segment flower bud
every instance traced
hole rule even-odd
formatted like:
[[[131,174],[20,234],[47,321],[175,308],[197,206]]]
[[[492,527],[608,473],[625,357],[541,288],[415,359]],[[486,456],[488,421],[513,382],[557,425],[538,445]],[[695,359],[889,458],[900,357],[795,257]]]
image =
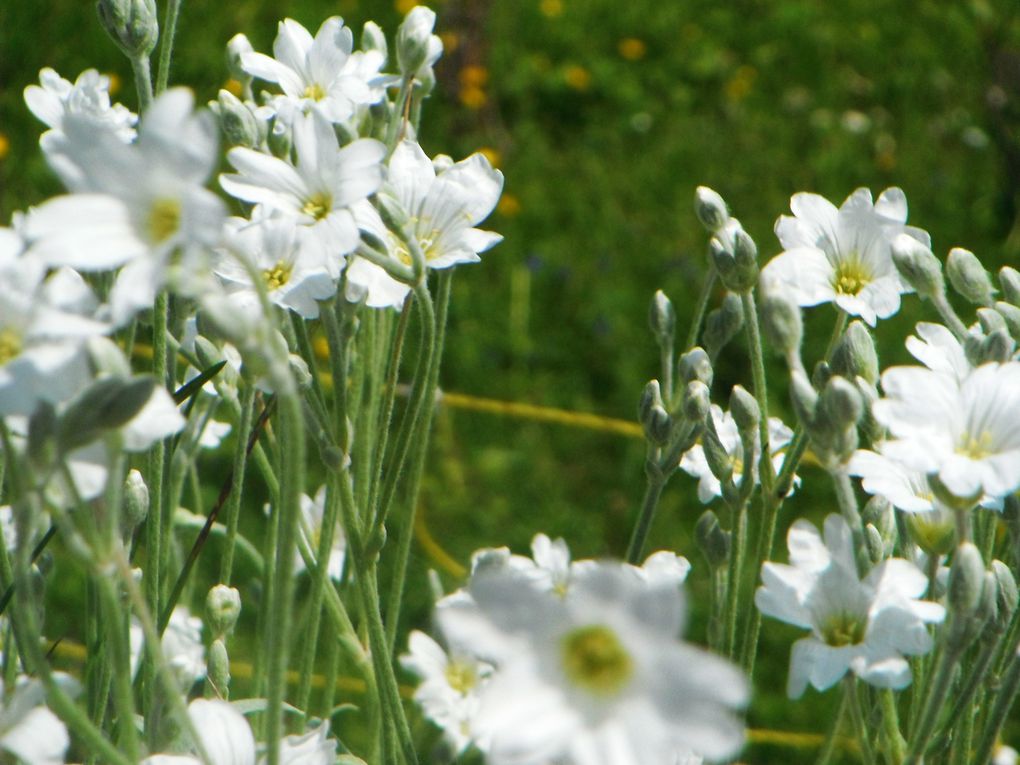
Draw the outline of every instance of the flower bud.
[[[669,441],[672,428],[672,419],[665,409],[661,396],[660,386],[658,380],[652,380],[645,387],[639,403],[639,418],[646,438],[652,443],[658,445],[662,445]]]
[[[726,564],[728,560],[730,551],[730,534],[722,529],[717,516],[712,510],[706,510],[699,518],[695,527],[695,540],[710,568],[716,569]]]
[[[293,140],[293,127],[278,115],[273,119],[271,127],[267,136],[267,145],[271,152],[274,156],[285,160],[289,158]]]
[[[979,351],[980,363],[996,362],[1000,363],[1011,360],[1016,344],[1005,327],[992,332],[982,340]]]
[[[125,480],[123,490],[123,520],[122,525],[125,532],[129,532],[141,524],[147,517],[149,506],[149,494],[147,486],[141,473],[136,469],[131,469]]]
[[[241,610],[241,602],[239,590],[222,584],[217,584],[210,589],[208,593],[206,603],[207,621],[213,634],[219,638],[230,633],[236,624]]]
[[[955,616],[963,617],[974,613],[980,602],[984,580],[985,568],[980,552],[973,543],[963,542],[957,549],[953,557],[948,586],[948,603]]]
[[[364,24],[361,39],[361,49],[366,52],[371,51],[376,51],[382,54],[384,58],[388,57],[388,45],[386,37],[379,25],[372,21],[368,21]]]
[[[902,514],[904,524],[910,537],[917,546],[928,555],[938,557],[949,554],[954,549],[956,534],[955,522],[951,512],[942,508],[936,508],[931,511]]]
[[[734,249],[733,254],[735,267],[732,279],[732,286],[727,285],[731,289],[739,293],[746,293],[753,289],[757,282],[759,274],[757,246],[751,236],[740,227],[734,234]]]
[[[925,299],[944,295],[945,290],[940,263],[929,248],[908,234],[902,233],[892,242],[892,259],[901,276],[917,293],[921,297]]]
[[[732,292],[727,292],[720,306],[707,314],[703,334],[703,338],[707,351],[711,357],[716,357],[721,349],[739,333],[743,326],[744,320],[742,302],[740,296]]]
[[[696,188],[694,208],[697,218],[709,233],[713,234],[723,227],[729,218],[725,201],[716,191],[704,186],[700,186]]]
[[[702,382],[707,386],[711,386],[713,378],[713,370],[711,361],[705,350],[699,347],[693,347],[681,356],[678,365],[679,376],[686,384],[696,379]]]
[[[150,399],[155,388],[155,379],[150,376],[137,376],[133,378],[109,376],[97,379],[75,398],[60,417],[57,442],[61,451],[67,453],[98,439],[108,430],[120,428],[136,416]]]
[[[205,697],[210,699],[217,698],[225,700],[229,698],[229,686],[231,678],[230,673],[229,658],[225,643],[221,638],[217,638],[212,641],[206,658],[207,664],[207,672]]]
[[[672,303],[662,290],[657,290],[653,297],[649,311],[649,325],[659,344],[672,348],[673,342],[676,316]]]
[[[777,352],[788,358],[794,354],[799,354],[803,335],[802,311],[783,288],[762,284],[763,299],[760,304],[763,331],[768,342]]]
[[[848,325],[834,352],[831,365],[834,372],[851,380],[859,376],[872,385],[877,384],[879,377],[879,362],[874,342],[866,326],[861,321],[855,320]]]
[[[859,422],[863,414],[863,402],[856,386],[848,380],[840,376],[833,376],[826,385],[822,392],[820,399],[820,407],[826,418],[835,425],[845,427],[854,426]]]
[[[248,107],[228,91],[221,89],[218,96],[218,101],[211,104],[218,118],[221,129],[228,145],[251,148],[257,145],[259,141],[259,130],[257,118]]]
[[[878,565],[885,557],[885,545],[881,534],[877,528],[871,524],[866,524],[864,537],[868,558],[872,565]]]
[[[710,427],[706,427],[701,436],[701,441],[706,460],[712,473],[724,487],[733,481],[733,460],[720,440],[714,429]]]
[[[428,61],[430,54],[430,42],[436,18],[435,12],[424,6],[415,6],[408,13],[398,29],[396,40],[398,66],[402,75],[406,78],[414,76]]]
[[[862,510],[862,520],[866,523],[874,526],[881,536],[884,544],[886,556],[891,555],[897,540],[897,528],[894,508],[888,500],[880,495],[875,495],[869,499]]]
[[[733,255],[731,251],[719,237],[714,237],[709,240],[708,249],[709,257],[718,274],[726,286],[729,287],[729,279],[731,279],[736,268],[736,263]]]
[[[1007,327],[1004,317],[994,309],[984,307],[977,309],[976,313],[978,318],[978,322],[982,332],[987,335],[999,329],[1006,329]]]
[[[243,65],[243,58],[245,54],[254,53],[254,49],[247,37],[242,33],[237,33],[229,40],[226,46],[226,64],[230,77],[240,82],[244,85],[251,82],[253,78],[245,69]]]
[[[992,628],[989,638],[994,632],[994,628],[998,620],[998,579],[993,571],[985,571],[981,595],[975,616],[980,625],[987,625]]]
[[[810,426],[814,422],[819,396],[805,374],[796,369],[791,375],[791,382],[790,386],[791,400],[799,421],[806,426]]]
[[[685,388],[682,400],[682,412],[687,421],[693,423],[703,423],[709,414],[711,407],[709,387],[699,380],[692,380]]]
[[[945,272],[954,290],[972,304],[981,305],[990,305],[994,300],[995,291],[989,275],[982,266],[978,258],[970,251],[956,246],[950,252],[946,261]]]
[[[155,0],[97,0],[97,11],[101,24],[113,40],[129,59],[147,57],[154,49],[159,32]]]
[[[1010,334],[1016,339],[1020,339],[1020,308],[1004,301],[999,301],[995,303],[995,309],[1002,318]]]
[[[306,390],[310,388],[313,381],[312,374],[306,361],[299,354],[289,354],[288,359],[291,374],[299,389]]]
[[[28,422],[27,451],[30,462],[37,471],[45,472],[55,463],[58,448],[57,443],[58,421],[56,411],[52,403],[44,399],[40,399],[30,417]]]
[[[1005,301],[1015,306],[1020,307],[1020,271],[1008,266],[1003,266],[998,273],[999,278],[999,282],[1003,295]]]
[[[991,566],[991,571],[997,580],[997,619],[998,625],[1002,630],[1010,622],[1020,600],[1016,581],[1009,567],[1000,560],[993,560]]]
[[[733,417],[739,431],[742,435],[748,433],[757,433],[761,417],[760,409],[756,400],[753,395],[740,385],[736,385],[732,388],[729,404],[730,412]]]

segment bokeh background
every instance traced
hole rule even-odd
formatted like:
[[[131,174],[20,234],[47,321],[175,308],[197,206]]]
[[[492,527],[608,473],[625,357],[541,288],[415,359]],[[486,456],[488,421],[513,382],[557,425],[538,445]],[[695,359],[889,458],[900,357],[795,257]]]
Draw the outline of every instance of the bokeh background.
[[[910,222],[931,232],[937,255],[959,244],[975,251],[992,269],[1016,261],[1020,246],[1020,31],[1016,4],[1007,0],[902,3],[894,0],[734,0],[432,0],[446,52],[437,67],[438,87],[425,112],[420,140],[429,154],[484,151],[507,177],[503,199],[486,227],[502,232],[506,241],[457,274],[442,379],[443,390],[632,420],[643,383],[657,373],[657,353],[646,325],[647,304],[659,287],[674,300],[682,336],[706,267],[705,237],[692,212],[693,189],[703,183],[722,193],[768,259],[780,249],[771,228],[795,191],[815,191],[838,203],[856,187],[902,186],[910,203]],[[462,565],[476,547],[507,544],[523,553],[536,530],[567,538],[576,556],[622,555],[643,486],[643,443],[623,435],[447,406],[437,415],[422,507],[433,539]],[[129,68],[82,0],[0,1],[0,221],[60,190],[36,146],[41,127],[24,107],[21,92],[48,65],[70,79],[89,66],[114,76],[118,98],[135,107]],[[370,18],[391,33],[413,2],[385,0],[234,0],[222,3],[184,2],[171,81],[192,86],[202,102],[228,83],[222,46],[235,32],[246,32],[257,50],[269,51],[279,18],[291,16],[313,30],[328,15],[339,14],[357,31]],[[833,708],[834,692],[790,706],[781,697],[792,630],[766,623],[757,698],[748,721],[753,728],[820,732]],[[692,558],[693,637],[701,637],[707,576],[689,535],[700,510],[690,477],[676,475],[663,498],[652,542]],[[915,298],[907,298],[898,318],[882,324],[877,340],[884,365],[905,359],[903,339],[915,321],[932,316]],[[746,353],[737,341],[716,370],[715,397],[723,405],[734,382],[749,384]],[[801,515],[822,518],[832,504],[823,481],[790,501],[781,523]],[[749,762],[810,762],[811,751],[771,745],[760,735],[744,757]],[[425,571],[437,561],[419,546],[412,562],[418,607],[408,623],[425,621]],[[827,336],[833,313],[824,307],[809,312],[807,358],[815,358]],[[781,383],[774,386],[775,414],[789,414]]]

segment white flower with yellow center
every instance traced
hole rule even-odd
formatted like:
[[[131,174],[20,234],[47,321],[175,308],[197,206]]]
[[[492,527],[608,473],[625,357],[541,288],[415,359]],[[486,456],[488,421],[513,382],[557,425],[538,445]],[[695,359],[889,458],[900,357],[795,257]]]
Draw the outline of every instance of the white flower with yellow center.
[[[878,318],[887,318],[899,309],[900,295],[912,291],[900,277],[891,257],[891,241],[904,232],[928,246],[931,241],[927,233],[915,227],[906,226],[907,204],[902,190],[895,188],[886,189],[873,205],[870,190],[860,188],[848,197],[839,209],[818,194],[798,193],[791,198],[792,216],[781,216],[774,227],[784,250],[763,268],[762,278],[787,286],[799,306],[810,306],[832,301],[846,313],[859,316],[873,327]]]
[[[251,222],[237,218],[229,220],[226,238],[230,251],[221,253],[214,270],[226,283],[226,289],[231,303],[246,311],[260,312],[261,306],[251,271],[259,276],[272,303],[308,319],[318,318],[319,312],[318,301],[330,298],[336,291],[336,285],[329,273],[321,248],[305,245],[293,220],[280,217]],[[251,270],[239,261],[238,257],[246,259]]]
[[[110,294],[112,318],[118,325],[127,322],[136,312],[152,305],[156,292],[172,280],[177,289],[198,290],[205,272],[204,253],[220,239],[225,207],[218,197],[203,187],[217,161],[217,130],[209,114],[194,114],[192,92],[176,87],[157,98],[143,115],[135,144],[124,144],[110,128],[78,115],[66,115],[62,133],[53,141],[46,158],[72,193],[49,200],[28,215],[23,232],[32,243],[32,252],[51,266],[67,265],[86,272],[122,268]]]
[[[357,246],[360,236],[350,208],[376,191],[382,183],[385,145],[373,139],[360,139],[340,148],[333,126],[317,112],[295,118],[294,137],[295,164],[243,147],[233,148],[226,157],[239,173],[220,175],[220,184],[228,194],[245,201],[264,205],[268,211],[292,220],[322,251],[331,275],[337,277],[343,268],[344,257]]]
[[[479,254],[502,241],[502,235],[476,228],[494,209],[503,188],[503,175],[480,153],[455,163],[443,155],[431,162],[416,141],[405,140],[398,145],[389,161],[386,188],[407,214],[414,238],[424,254],[427,268],[439,269],[479,261]],[[348,269],[348,299],[357,300],[367,292],[366,302],[370,307],[401,306],[410,288],[390,276],[383,268],[362,258],[354,258]],[[406,243],[387,229],[379,215],[371,205],[363,204],[354,208],[358,225],[376,242],[385,246],[385,254],[406,266],[412,262]]]
[[[872,406],[873,416],[889,430],[892,437],[880,447],[883,454],[914,470],[936,475],[946,489],[960,498],[1001,498],[1020,487],[1020,423],[1016,420],[1020,409],[1020,362],[984,364],[960,379],[953,375],[920,367],[895,367],[884,371],[881,380],[884,397]]]
[[[917,600],[927,589],[927,577],[911,562],[897,558],[887,559],[871,570],[863,580],[857,574],[851,531],[842,517],[834,514],[825,519],[824,540],[814,525],[805,520],[796,521],[787,536],[791,565],[766,562],[761,571],[763,584],[756,592],[755,603],[763,614],[811,631],[811,635],[800,639],[793,644],[787,690],[789,697],[800,698],[809,683],[818,690],[827,690],[850,671],[866,682],[879,687],[901,688],[911,683],[911,670],[904,656],[926,654],[934,645],[925,623],[941,621],[946,613],[940,604]]]
[[[473,655],[498,657],[498,667],[481,692],[480,705],[471,729],[474,735],[488,742],[487,762],[499,765],[589,764],[674,762],[683,747],[712,760],[733,756],[743,743],[743,727],[732,711],[747,703],[748,685],[743,675],[729,662],[677,640],[683,624],[683,598],[675,583],[645,578],[624,564],[599,562],[572,583],[567,598],[538,587],[527,572],[504,566],[480,569],[472,576],[468,598],[458,599],[437,610],[438,622],[453,644],[469,646]]]
[[[256,52],[241,53],[241,64],[244,70],[255,77],[279,84],[284,93],[282,97],[304,110],[313,109],[330,121],[336,123],[349,120],[359,107],[379,102],[384,95],[386,87],[394,78],[379,74],[386,57],[379,51],[353,51],[353,34],[340,17],[333,16],[325,20],[314,37],[299,23],[289,18],[280,22],[273,48],[275,58]]]

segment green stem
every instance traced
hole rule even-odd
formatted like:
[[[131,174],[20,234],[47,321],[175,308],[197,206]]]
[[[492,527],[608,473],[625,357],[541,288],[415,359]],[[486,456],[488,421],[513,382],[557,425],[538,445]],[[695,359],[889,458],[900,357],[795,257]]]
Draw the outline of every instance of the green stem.
[[[637,565],[642,557],[647,538],[651,528],[663,489],[668,480],[658,461],[658,450],[649,444],[649,453],[645,463],[646,481],[646,488],[640,511],[629,542],[625,559],[629,563]]]
[[[884,687],[880,692],[885,740],[890,762],[894,765],[899,765],[903,759],[905,742],[901,734],[896,699],[892,690]]]
[[[1013,657],[1007,671],[1003,677],[998,693],[994,696],[994,701],[972,762],[979,763],[989,762],[1000,732],[1008,717],[1011,708],[1020,690],[1020,655],[1014,653]]]
[[[763,348],[755,300],[752,292],[741,294],[752,370],[753,393],[760,411],[759,426],[760,450],[759,471],[763,497],[772,498],[776,478],[771,457],[769,426],[769,412]]]
[[[856,736],[861,748],[862,759],[865,765],[877,765],[870,739],[870,732],[865,721],[861,700],[858,693],[856,676],[849,674],[844,680],[848,701],[849,712],[854,726]]]
[[[169,71],[177,25],[182,0],[168,0],[161,37],[159,61],[156,86],[155,91],[156,95],[161,94],[167,87]]]
[[[735,523],[732,530],[733,542],[731,546],[727,586],[726,625],[726,654],[732,659],[738,659],[736,628],[740,598],[740,586],[743,579],[745,554],[747,543],[747,503],[745,500],[737,510]]]
[[[131,57],[131,63],[139,104],[139,112],[144,113],[150,105],[153,99],[153,91],[150,62],[148,56]]]
[[[706,273],[691,322],[684,350],[690,349],[696,345],[697,341],[717,277],[717,272],[711,265]]]
[[[118,727],[118,745],[133,762],[139,759],[139,743],[135,725],[132,683],[130,668],[130,650],[128,636],[128,625],[124,614],[126,610],[122,605],[118,596],[113,579],[101,576],[95,578],[103,608],[106,631],[114,670],[112,676]]]
[[[857,499],[852,482],[849,475],[845,470],[837,469],[831,473],[834,485],[837,503],[843,516],[851,530],[858,564],[858,573],[863,574],[869,567],[869,561],[864,534],[863,520],[860,515]]]
[[[919,765],[925,752],[931,743],[932,734],[938,721],[939,714],[943,708],[952,684],[955,668],[960,655],[959,649],[953,650],[946,649],[940,656],[938,666],[926,695],[925,702],[917,725],[911,732],[910,746],[904,762],[905,765]]]
[[[235,445],[232,472],[232,486],[226,509],[224,522],[227,530],[220,570],[220,583],[230,585],[239,523],[240,511],[252,426],[255,395],[256,391],[254,385],[244,384],[240,392],[240,413],[235,432]]]
[[[839,706],[818,756],[816,761],[816,765],[828,765],[835,750],[835,746],[838,739],[840,730],[848,708],[848,695],[845,684],[841,693]]]

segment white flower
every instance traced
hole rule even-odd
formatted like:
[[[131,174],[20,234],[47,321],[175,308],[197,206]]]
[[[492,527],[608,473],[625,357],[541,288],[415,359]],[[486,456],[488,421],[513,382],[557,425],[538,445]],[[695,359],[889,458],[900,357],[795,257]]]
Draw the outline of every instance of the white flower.
[[[243,310],[261,312],[261,305],[249,271],[236,258],[243,257],[247,259],[253,270],[261,276],[271,302],[285,309],[289,309],[306,319],[318,318],[319,312],[318,301],[330,298],[336,291],[336,285],[328,270],[323,251],[317,247],[304,246],[294,221],[286,218],[270,218],[251,222],[236,218],[229,221],[228,236],[231,252],[221,254],[215,267],[216,274],[226,281],[231,303]]]
[[[881,380],[884,396],[871,407],[875,419],[889,429],[892,438],[881,446],[883,454],[914,470],[935,474],[948,490],[961,498],[1002,497],[1020,487],[1020,362],[1008,362],[1003,364],[989,363],[976,368],[961,380],[952,375],[919,367],[895,367],[884,371]]]
[[[774,229],[785,251],[768,262],[762,272],[762,278],[787,285],[799,306],[811,306],[826,302],[835,302],[838,307],[874,326],[878,318],[887,318],[899,309],[900,295],[912,291],[900,277],[891,259],[891,241],[899,234],[906,233],[929,247],[930,239],[925,231],[905,225],[908,207],[902,190],[895,188],[886,189],[873,205],[870,191],[861,187],[849,196],[838,210],[829,202],[817,194],[797,193],[790,200],[794,216],[780,216]]]
[[[184,686],[189,687],[196,681],[205,677],[206,669],[201,619],[192,615],[187,606],[177,606],[172,613],[161,640],[163,654],[175,675]],[[133,616],[130,628],[131,668],[132,676],[137,670],[144,644],[144,640],[141,624]]]
[[[326,486],[322,485],[317,492],[314,500],[306,494],[301,494],[302,534],[309,533],[305,540],[313,555],[317,554],[322,532],[326,498]],[[337,522],[327,565],[327,575],[337,582],[342,578],[346,549],[346,539],[341,525]],[[294,567],[296,573],[305,572],[306,568],[303,558],[296,552]]]
[[[432,76],[432,67],[442,54],[443,46],[441,39],[433,33],[436,19],[435,12],[424,6],[415,6],[406,15],[397,32],[397,56],[399,67],[404,75],[427,81]]]
[[[887,559],[871,570],[862,581],[857,573],[851,532],[843,517],[833,514],[825,519],[824,542],[814,525],[804,519],[794,523],[787,536],[791,565],[766,562],[761,571],[763,586],[756,591],[755,603],[763,614],[809,630],[812,634],[793,643],[787,693],[793,699],[801,696],[809,683],[818,690],[828,689],[850,670],[863,680],[878,687],[903,688],[911,682],[910,668],[903,655],[920,655],[930,651],[934,643],[924,623],[941,621],[946,613],[940,604],[916,600],[927,590],[927,578],[914,564],[899,558]]]
[[[188,706],[188,715],[208,759],[208,765],[256,765],[256,743],[250,726],[242,714],[229,703],[221,700],[194,699]],[[159,754],[143,759],[141,765],[202,765],[196,756]]]
[[[698,497],[701,502],[706,504],[722,494],[721,484],[710,468],[702,444],[698,443],[685,453],[681,459],[679,466],[687,473],[698,478]],[[738,481],[743,472],[742,449],[739,431],[735,421],[730,413],[713,404],[710,409],[719,439],[731,461],[734,481]],[[785,448],[794,436],[791,430],[777,418],[769,417],[769,437],[773,466],[777,472],[781,469],[785,459]],[[759,477],[758,466],[760,455],[760,445],[756,436],[756,446],[751,472],[756,485]],[[797,478],[794,485],[800,482]]]
[[[422,632],[413,630],[408,637],[409,653],[400,657],[401,666],[421,679],[413,697],[427,718],[443,730],[444,736],[454,754],[460,754],[472,743],[484,752],[487,742],[474,740],[470,729],[479,707],[479,694],[493,671],[492,665],[478,659],[467,652],[453,649],[449,656],[438,643]]]
[[[1010,746],[1000,745],[993,754],[992,765],[1017,765],[1018,759],[1018,751]]]
[[[291,219],[306,231],[324,252],[331,275],[339,275],[343,257],[357,246],[360,235],[349,207],[375,193],[382,181],[382,161],[386,150],[382,143],[373,139],[358,139],[340,149],[333,126],[316,112],[296,118],[294,126],[294,148],[297,159],[296,165],[244,147],[234,147],[226,157],[239,174],[220,175],[220,184],[226,192],[242,200],[265,205],[268,209]]]
[[[44,705],[45,692],[40,681],[21,677],[13,693],[0,710],[0,749],[14,755],[19,761],[33,765],[63,765],[65,757],[70,740],[64,723]],[[74,693],[77,689],[76,683],[68,677],[60,675],[57,680]],[[0,683],[0,696],[4,689]]]
[[[85,346],[87,339],[110,332],[109,324],[94,319],[99,303],[80,275],[68,268],[61,268],[47,275],[45,263],[30,255],[16,255],[7,250],[0,253],[0,415],[31,414],[40,399],[55,403],[69,398],[87,384],[91,377]]]
[[[633,569],[616,563],[599,563],[572,584],[568,598],[537,588],[526,573],[506,566],[481,569],[471,578],[470,597],[438,609],[436,616],[444,632],[455,644],[469,646],[476,656],[500,656],[499,666],[481,692],[481,701],[471,732],[489,743],[487,762],[496,764],[539,765],[554,761],[566,764],[672,762],[683,746],[711,759],[733,756],[743,742],[743,727],[731,711],[747,702],[748,686],[742,674],[728,662],[677,640],[683,621],[682,592],[668,583],[644,581]]]
[[[428,268],[445,268],[461,263],[478,262],[480,254],[503,240],[501,235],[476,228],[494,209],[503,188],[503,176],[482,154],[475,154],[454,164],[446,156],[430,161],[418,144],[405,139],[398,145],[390,159],[386,187],[410,218],[414,236],[424,254]],[[367,304],[374,307],[401,306],[410,287],[393,279],[384,269],[361,258],[355,258],[348,268],[348,299],[359,300],[362,292],[367,291]],[[377,241],[385,245],[389,256],[406,265],[411,264],[411,257],[404,242],[386,228],[375,209],[365,203],[355,208],[358,225]]]
[[[907,337],[906,346],[912,356],[933,371],[946,373],[960,382],[974,370],[968,359],[963,346],[950,330],[939,324],[920,322],[915,327],[916,336]]]
[[[323,21],[314,39],[302,25],[290,18],[280,22],[273,48],[275,58],[254,52],[240,52],[241,66],[251,75],[280,85],[285,97],[304,110],[311,109],[320,113],[330,122],[345,122],[353,116],[357,107],[379,102],[390,79],[379,74],[386,58],[378,51],[353,51],[353,35],[350,27],[345,27],[341,18],[334,16]]]
[[[79,115],[107,128],[123,142],[129,144],[136,136],[135,126],[138,117],[121,104],[111,104],[109,94],[110,77],[100,74],[94,69],[89,69],[81,73],[73,84],[59,75],[56,71],[48,67],[41,70],[39,76],[40,86],[32,85],[25,88],[24,95],[25,101],[31,112],[41,121],[54,131],[61,132],[66,115]],[[47,142],[54,138],[46,134],[40,139],[45,151]]]
[[[157,98],[142,117],[137,142],[126,146],[108,130],[74,114],[64,118],[64,132],[53,141],[46,158],[73,194],[53,198],[28,214],[24,229],[26,237],[33,241],[33,253],[50,265],[67,265],[81,270],[99,271],[123,267],[110,293],[111,311],[115,323],[124,324],[136,312],[151,305],[157,291],[170,280],[178,290],[199,292],[206,274],[203,253],[220,239],[224,210],[223,202],[203,186],[217,160],[217,132],[209,114],[193,115],[193,95],[186,89],[174,88]],[[181,256],[171,264],[170,255],[176,251]]]
[[[279,753],[279,765],[334,765],[336,758],[337,740],[328,738],[329,726],[328,722],[321,722],[304,733],[285,736],[281,739]],[[260,765],[265,765],[268,761],[268,755],[263,755],[259,761]]]

